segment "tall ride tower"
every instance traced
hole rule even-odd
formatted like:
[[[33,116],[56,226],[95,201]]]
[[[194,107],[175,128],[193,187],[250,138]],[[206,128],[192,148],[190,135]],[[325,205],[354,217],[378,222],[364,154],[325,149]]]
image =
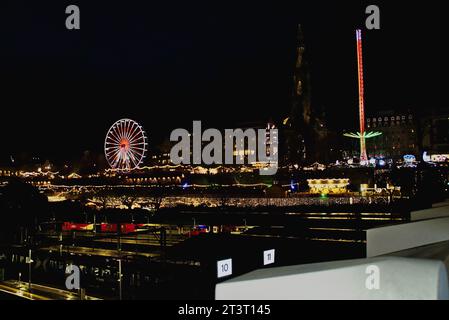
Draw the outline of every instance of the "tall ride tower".
[[[373,138],[382,134],[379,132],[365,132],[365,117],[364,94],[364,86],[363,63],[362,38],[362,34],[360,29],[356,30],[357,52],[358,78],[358,84],[359,106],[359,120],[360,132],[356,133],[345,134],[345,136],[352,138],[360,139],[360,163],[367,163],[368,160],[366,148],[366,139]]]
[[[359,103],[359,113],[360,135],[361,133],[360,142],[360,161],[368,161],[366,149],[365,130],[365,121],[364,98],[364,89],[363,66],[363,58],[362,43],[362,39],[361,30],[356,30],[357,50],[358,73]]]

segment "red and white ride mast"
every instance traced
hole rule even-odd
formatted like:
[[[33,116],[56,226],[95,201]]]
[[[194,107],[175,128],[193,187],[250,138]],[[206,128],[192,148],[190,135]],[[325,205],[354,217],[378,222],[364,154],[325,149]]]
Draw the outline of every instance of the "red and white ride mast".
[[[363,65],[363,59],[362,42],[362,38],[361,29],[356,30],[357,50],[358,72],[358,78],[359,100],[359,113],[360,135],[360,161],[364,162],[368,160],[366,148],[365,131],[365,117],[364,94],[364,88]]]

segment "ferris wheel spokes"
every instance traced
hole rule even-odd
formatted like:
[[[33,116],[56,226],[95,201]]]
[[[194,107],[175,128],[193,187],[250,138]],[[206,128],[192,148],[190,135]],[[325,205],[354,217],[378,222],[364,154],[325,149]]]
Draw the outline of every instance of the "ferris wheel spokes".
[[[105,138],[105,156],[111,168],[119,170],[124,170],[126,171],[138,168],[143,162],[148,144],[146,135],[141,125],[130,119],[121,119],[111,126]]]

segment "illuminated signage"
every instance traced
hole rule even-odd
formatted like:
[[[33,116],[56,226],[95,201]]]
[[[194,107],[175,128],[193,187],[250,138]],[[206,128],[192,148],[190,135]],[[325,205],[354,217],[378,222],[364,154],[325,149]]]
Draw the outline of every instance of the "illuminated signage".
[[[432,162],[445,162],[449,160],[449,154],[438,154],[436,155],[432,155],[431,158]]]

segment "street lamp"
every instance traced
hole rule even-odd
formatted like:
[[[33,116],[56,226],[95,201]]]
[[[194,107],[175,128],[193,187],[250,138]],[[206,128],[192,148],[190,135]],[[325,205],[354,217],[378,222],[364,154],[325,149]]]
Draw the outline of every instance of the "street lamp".
[[[32,253],[31,249],[29,249],[29,253],[27,258],[26,261],[26,262],[29,266],[29,272],[28,287],[30,294],[31,292],[31,278],[32,264],[33,260],[32,259]]]
[[[122,263],[121,259],[118,259],[119,269],[118,281],[119,283],[119,300],[122,300]]]

